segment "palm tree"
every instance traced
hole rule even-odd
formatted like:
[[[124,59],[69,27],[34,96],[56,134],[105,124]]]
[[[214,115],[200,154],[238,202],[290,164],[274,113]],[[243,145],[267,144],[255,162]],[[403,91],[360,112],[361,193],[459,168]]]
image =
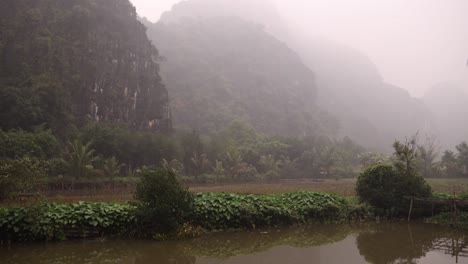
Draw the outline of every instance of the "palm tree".
[[[97,160],[97,158],[95,155],[95,150],[91,148],[91,141],[84,145],[80,140],[76,140],[72,143],[69,143],[69,149],[68,158],[66,164],[68,168],[71,175],[77,180],[87,176],[90,171],[94,169],[93,162]]]
[[[106,160],[103,167],[104,174],[112,181],[113,181],[114,177],[118,175],[119,174],[121,169],[124,165],[119,163],[119,161],[114,157],[111,158]]]
[[[217,160],[215,162],[215,166],[213,168],[213,174],[216,176],[216,180],[218,183],[220,176],[224,175],[225,169],[224,171],[223,163],[221,161]]]
[[[233,180],[234,178],[237,173],[237,171],[242,163],[243,163],[243,159],[241,154],[237,151],[231,151],[226,153],[226,157],[225,159],[227,167],[228,172],[230,175]]]
[[[193,165],[195,169],[195,178],[198,179],[198,176],[203,173],[205,169],[209,164],[210,163],[208,159],[207,160],[207,155],[205,154],[198,155],[197,153],[194,153],[191,159]]]
[[[270,154],[266,156],[262,156],[261,155],[259,164],[260,164],[264,173],[264,177],[270,179],[274,179],[279,177],[280,166],[282,166],[282,162],[277,160],[273,157],[274,156]]]
[[[183,164],[176,159],[173,159],[173,160],[169,162],[169,161],[163,158],[161,163],[162,167],[168,170],[170,170],[177,174],[179,174],[183,172],[184,168]]]

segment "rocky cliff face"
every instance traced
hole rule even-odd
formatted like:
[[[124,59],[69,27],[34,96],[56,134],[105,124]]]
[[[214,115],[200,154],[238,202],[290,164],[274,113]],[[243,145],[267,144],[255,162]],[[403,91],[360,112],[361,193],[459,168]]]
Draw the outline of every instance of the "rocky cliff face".
[[[5,0],[0,3],[1,26],[0,55],[0,84],[2,119],[1,127],[5,129],[21,127],[27,129],[43,123],[52,128],[60,129],[71,123],[79,125],[89,120],[127,123],[132,128],[160,131],[170,130],[170,122],[168,104],[168,95],[159,75],[158,53],[147,38],[144,26],[138,21],[135,9],[128,0]]]

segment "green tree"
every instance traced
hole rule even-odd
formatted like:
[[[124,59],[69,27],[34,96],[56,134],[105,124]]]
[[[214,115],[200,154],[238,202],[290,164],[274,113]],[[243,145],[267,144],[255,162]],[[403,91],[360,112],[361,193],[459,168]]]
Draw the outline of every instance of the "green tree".
[[[216,160],[215,163],[214,167],[211,169],[213,169],[213,173],[216,177],[216,181],[220,181],[219,180],[223,175],[224,177],[225,170],[223,166],[223,165],[222,161]]]
[[[45,182],[47,174],[44,164],[40,160],[27,157],[15,159],[6,159],[0,160],[0,200],[10,198],[20,193],[33,192],[38,191]]]
[[[91,141],[84,145],[80,140],[76,140],[72,142],[74,143],[69,143],[69,148],[68,157],[66,161],[67,166],[70,174],[76,180],[82,179],[84,177],[88,176],[89,173],[94,169],[93,164],[97,159],[97,156],[95,156],[95,151],[91,147]]]
[[[137,201],[137,215],[140,222],[141,231],[148,235],[153,235],[160,233],[170,232],[175,230],[188,219],[192,211],[193,201],[193,195],[187,189],[182,187],[177,180],[173,171],[165,169],[158,169],[153,171],[147,170],[143,171],[142,177],[136,188],[135,198]]]
[[[195,152],[191,159],[194,170],[194,174],[196,179],[198,179],[198,176],[202,174],[208,166],[209,166],[210,162],[207,158],[206,154],[203,154],[199,155],[196,153]]]
[[[269,180],[278,179],[280,176],[279,171],[280,173],[280,167],[282,166],[282,162],[277,160],[271,154],[266,156],[261,156],[259,164],[264,178]]]
[[[441,168],[443,172],[445,177],[454,178],[458,177],[461,175],[461,171],[455,153],[452,151],[448,150],[443,153],[441,160]]]
[[[122,167],[125,165],[120,163],[119,162],[115,157],[111,157],[113,158],[106,159],[103,166],[103,171],[106,177],[113,181],[115,177],[119,175]]]
[[[238,169],[241,163],[243,163],[243,159],[239,151],[232,150],[234,151],[227,152],[225,155],[225,163],[227,166],[228,174],[232,177],[230,178],[234,179]]]
[[[403,196],[429,197],[432,193],[430,187],[421,176],[413,175],[409,175],[392,165],[388,164],[377,164],[366,169],[358,178],[356,186],[356,192],[362,202],[367,202],[374,207],[386,210],[389,212],[398,214],[406,211],[407,207],[407,202]]]
[[[417,134],[411,138],[407,139],[403,142],[395,141],[393,145],[395,152],[394,151],[395,160],[394,164],[396,168],[401,173],[407,175],[414,175],[416,172],[416,163],[418,155]]]
[[[461,169],[462,174],[464,177],[468,177],[468,144],[465,142],[463,142],[456,146],[457,154],[457,160],[459,165]]]
[[[438,154],[437,150],[433,145],[429,145],[427,146],[419,146],[418,149],[418,156],[419,160],[420,174],[425,177],[434,177],[438,175],[438,169],[439,165],[436,161]]]
[[[336,148],[333,146],[327,146],[320,150],[319,155],[319,162],[321,170],[320,174],[324,174],[325,177],[331,177],[332,171],[333,166],[337,163],[337,155]]]
[[[176,159],[174,159],[169,162],[165,159],[162,159],[162,167],[166,169],[171,170],[176,174],[180,174],[183,172],[184,168],[183,164]]]
[[[49,159],[55,157],[59,157],[61,150],[57,139],[50,130],[43,130],[39,129],[32,132],[21,130],[12,130],[5,132],[0,129],[0,157],[13,159],[28,156],[43,159]]]

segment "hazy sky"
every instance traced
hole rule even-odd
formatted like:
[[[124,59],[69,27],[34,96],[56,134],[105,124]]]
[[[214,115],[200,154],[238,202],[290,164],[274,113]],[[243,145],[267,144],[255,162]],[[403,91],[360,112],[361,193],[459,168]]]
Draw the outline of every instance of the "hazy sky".
[[[312,32],[351,46],[360,50],[369,56],[376,64],[385,80],[408,90],[415,96],[421,96],[427,88],[439,82],[464,80],[468,91],[468,68],[466,64],[468,57],[468,0],[275,0],[282,16],[291,25],[304,31]],[[162,12],[170,9],[172,5],[181,0],[131,0],[135,5],[139,14],[153,21],[157,21]]]

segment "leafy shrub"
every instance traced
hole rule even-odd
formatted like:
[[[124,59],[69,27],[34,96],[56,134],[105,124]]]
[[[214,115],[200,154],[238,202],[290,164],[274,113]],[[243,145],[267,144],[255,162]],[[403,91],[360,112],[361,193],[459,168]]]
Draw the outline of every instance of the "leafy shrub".
[[[144,171],[141,181],[137,184],[135,197],[138,201],[137,206],[137,216],[140,223],[146,233],[150,230],[153,234],[169,232],[176,230],[188,217],[191,214],[193,202],[193,196],[187,189],[182,187],[177,180],[173,171],[165,169],[159,169],[152,171],[148,170]]]
[[[346,211],[347,213],[348,202],[346,198],[331,194],[308,192],[268,195],[233,194],[219,193],[209,193],[199,194],[196,196],[194,209],[194,218],[197,223],[209,229],[242,228],[249,228],[261,226],[282,225],[313,221],[317,222],[330,221],[338,221],[347,219]]]
[[[46,176],[46,171],[42,162],[36,159],[26,158],[0,160],[0,200],[10,198],[19,193],[30,192],[37,191],[41,185],[45,182]]]
[[[0,130],[0,157],[13,159],[27,156],[44,159],[55,157],[59,156],[60,152],[59,144],[57,139],[50,130],[38,130],[34,132],[29,132],[21,130],[11,130],[7,132]]]
[[[396,170],[393,165],[379,164],[367,168],[358,178],[356,187],[356,191],[361,201],[366,202],[375,207],[397,213],[400,212],[407,207],[408,202],[404,200],[404,196],[408,196],[427,197],[431,196],[431,188],[422,177],[415,175],[410,175],[402,173]]]
[[[96,230],[99,235],[116,236],[129,232],[135,227],[134,207],[126,204],[100,203],[82,203],[68,205],[62,204],[43,204],[35,206],[6,209],[0,209],[0,241],[5,240],[27,241],[42,240],[61,240],[73,235],[77,235],[86,236],[86,231]]]

